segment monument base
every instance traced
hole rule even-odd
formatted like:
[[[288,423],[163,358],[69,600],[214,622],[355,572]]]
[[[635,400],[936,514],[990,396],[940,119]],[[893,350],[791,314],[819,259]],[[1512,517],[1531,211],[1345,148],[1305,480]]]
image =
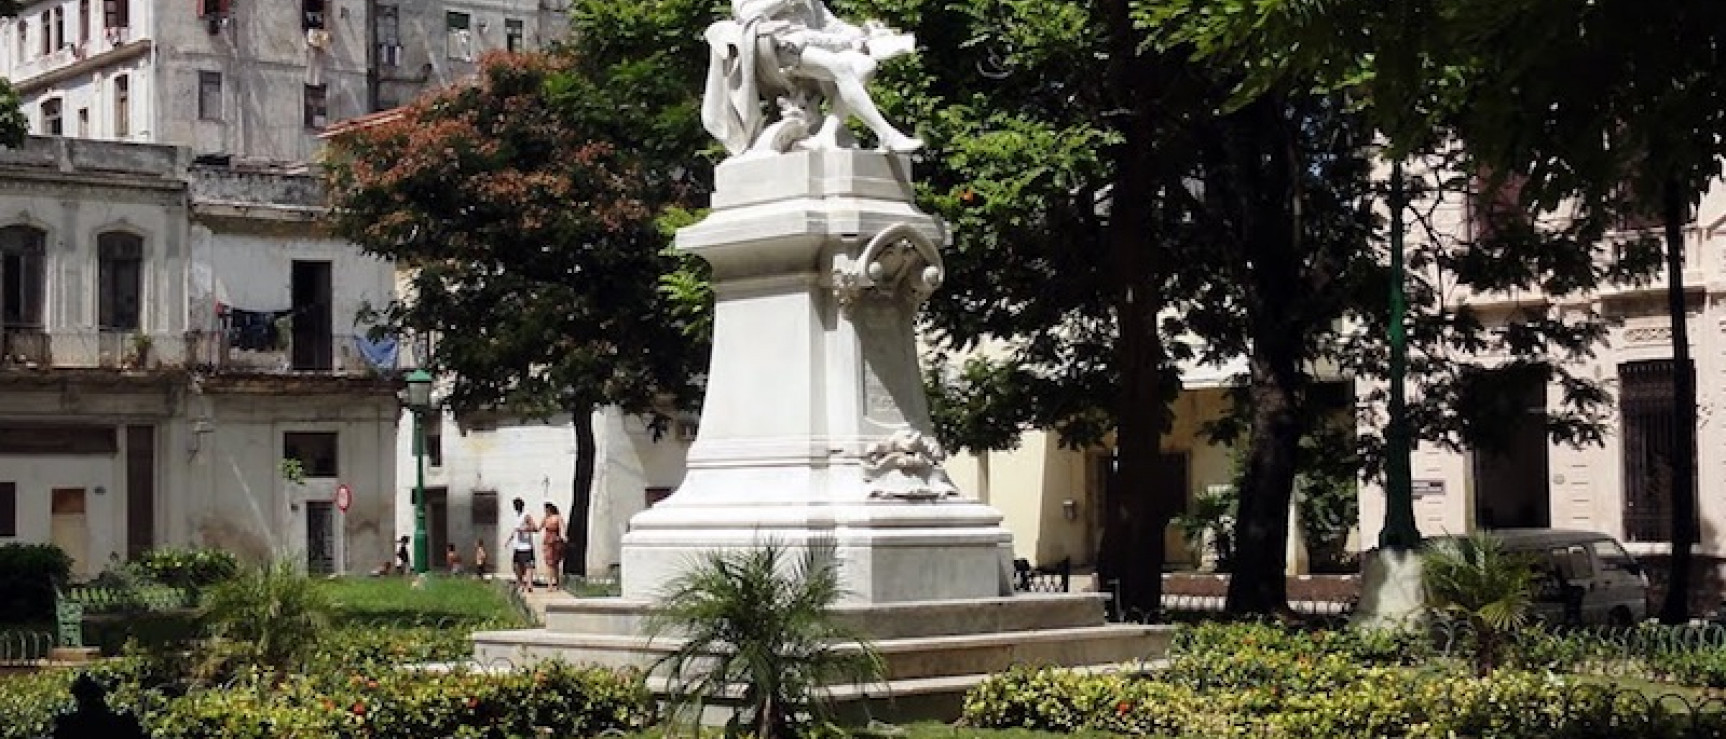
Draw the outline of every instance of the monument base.
[[[1016,665],[1041,665],[1102,670],[1140,670],[1166,655],[1174,627],[1104,623],[1102,594],[1021,594],[1013,596],[962,600],[838,605],[834,616],[866,635],[887,664],[884,683],[832,686],[833,697],[853,715],[866,714],[874,718],[951,720],[957,717],[964,693],[986,678]],[[475,659],[485,664],[521,666],[550,658],[576,663],[647,670],[680,643],[671,635],[652,641],[643,635],[642,624],[651,607],[650,601],[622,598],[598,598],[548,604],[545,628],[475,633]],[[649,674],[649,686],[663,696],[671,675]]]

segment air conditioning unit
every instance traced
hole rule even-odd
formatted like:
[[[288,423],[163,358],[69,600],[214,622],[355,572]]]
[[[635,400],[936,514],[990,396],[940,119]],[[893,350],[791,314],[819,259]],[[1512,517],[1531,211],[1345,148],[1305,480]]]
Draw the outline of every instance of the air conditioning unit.
[[[399,66],[401,62],[402,50],[401,45],[384,43],[378,45],[378,65],[392,67]]]
[[[699,426],[697,422],[691,421],[677,421],[675,430],[676,436],[679,441],[688,442],[693,442],[697,436]]]
[[[87,51],[87,47],[86,43],[78,43],[71,46],[71,56],[75,59],[81,59],[85,58]]]

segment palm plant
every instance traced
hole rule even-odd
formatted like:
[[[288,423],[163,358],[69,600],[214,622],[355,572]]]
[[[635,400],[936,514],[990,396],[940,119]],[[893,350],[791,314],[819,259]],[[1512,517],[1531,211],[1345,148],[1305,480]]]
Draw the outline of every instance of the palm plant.
[[[668,635],[683,639],[677,648],[654,665],[666,669],[670,682],[668,726],[697,725],[706,705],[720,699],[741,698],[726,731],[730,735],[748,731],[760,739],[783,739],[831,723],[832,709],[828,685],[871,682],[883,675],[882,660],[864,638],[835,619],[830,609],[842,595],[832,543],[813,543],[794,559],[791,547],[771,542],[758,547],[704,553],[663,590],[646,625],[651,640]]]
[[[214,643],[204,670],[207,675],[224,671],[235,665],[254,665],[280,679],[301,666],[313,648],[328,622],[333,606],[326,593],[310,578],[300,572],[294,560],[283,557],[263,564],[246,566],[235,578],[216,585],[209,593],[205,602],[206,622]]]
[[[1446,538],[1429,541],[1422,562],[1422,577],[1428,607],[1438,612],[1462,619],[1473,636],[1474,660],[1477,673],[1483,676],[1495,669],[1504,635],[1526,625],[1529,619],[1535,573],[1534,560],[1525,554],[1507,550],[1498,539],[1478,532],[1465,537]]]

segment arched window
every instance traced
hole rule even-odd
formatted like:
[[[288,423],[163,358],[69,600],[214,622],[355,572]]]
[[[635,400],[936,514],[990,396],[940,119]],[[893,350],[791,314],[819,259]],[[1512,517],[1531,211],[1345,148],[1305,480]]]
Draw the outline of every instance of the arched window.
[[[43,328],[45,260],[46,232],[29,226],[15,225],[0,228],[0,323],[7,329],[34,328]]]
[[[141,328],[142,270],[143,240],[139,236],[124,232],[107,232],[99,235],[97,241],[99,262],[98,269],[98,320],[100,329],[112,331],[135,331]]]

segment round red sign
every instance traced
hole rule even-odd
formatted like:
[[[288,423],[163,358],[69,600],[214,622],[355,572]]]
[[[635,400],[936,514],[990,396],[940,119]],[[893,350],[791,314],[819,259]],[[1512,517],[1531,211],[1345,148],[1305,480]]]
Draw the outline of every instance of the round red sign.
[[[345,513],[350,508],[352,495],[350,487],[345,484],[341,484],[336,488],[335,495],[335,503],[339,510]]]

